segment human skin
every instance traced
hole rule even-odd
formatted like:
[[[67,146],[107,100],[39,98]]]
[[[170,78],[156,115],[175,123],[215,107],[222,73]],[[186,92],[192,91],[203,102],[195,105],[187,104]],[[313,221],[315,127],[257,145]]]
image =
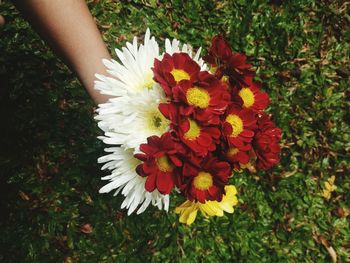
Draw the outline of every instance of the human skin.
[[[107,74],[104,66],[102,63],[102,58],[109,59],[110,55],[101,37],[101,35],[89,10],[84,0],[15,0],[14,4],[32,25],[37,32],[48,42],[57,54],[61,56],[71,69],[75,72],[93,100],[97,104],[103,103],[107,101],[108,97],[99,93],[94,87],[95,73]]]
[[[1,14],[0,17],[0,26],[4,25],[5,24],[5,20],[3,16]]]

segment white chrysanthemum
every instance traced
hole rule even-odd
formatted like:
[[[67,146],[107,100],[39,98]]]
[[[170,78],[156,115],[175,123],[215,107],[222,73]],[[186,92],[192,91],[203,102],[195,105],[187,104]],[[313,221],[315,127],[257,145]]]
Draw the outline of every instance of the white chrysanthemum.
[[[156,190],[151,193],[146,191],[145,186],[146,178],[139,176],[135,170],[140,161],[134,158],[133,154],[139,151],[140,144],[146,143],[148,137],[153,135],[162,136],[169,128],[169,122],[160,112],[158,108],[159,104],[167,101],[163,90],[153,79],[153,73],[152,69],[155,59],[161,59],[164,54],[160,55],[158,44],[147,29],[143,44],[138,44],[136,36],[132,43],[128,43],[121,50],[115,49],[120,62],[113,60],[103,60],[110,77],[96,74],[95,88],[102,93],[113,97],[106,103],[99,105],[96,118],[99,126],[104,132],[104,136],[99,137],[107,144],[122,146],[105,149],[109,154],[98,159],[98,163],[106,163],[102,168],[110,170],[111,174],[101,179],[111,181],[100,189],[100,193],[106,193],[115,190],[115,195],[120,192],[125,198],[121,208],[127,208],[129,215],[138,208],[137,213],[141,213],[151,204],[156,206],[160,209],[168,210],[169,204],[169,195],[162,195]],[[200,57],[200,50],[193,56],[192,48],[185,44],[181,46],[180,42],[175,39],[171,41],[166,38],[165,45],[165,52],[171,54],[179,52],[185,52],[199,64],[202,70],[206,70],[207,66]]]
[[[170,122],[162,114],[158,109],[159,103],[166,102],[166,98],[164,92],[157,84],[151,90],[146,89],[141,93],[128,96],[123,96],[110,99],[108,103],[102,104],[98,110],[97,109],[98,114],[95,118],[100,121],[98,125],[105,132],[105,136],[100,137],[107,144],[122,145],[126,148],[131,148],[135,149],[135,152],[138,152],[140,144],[147,142],[147,137],[155,135],[160,136],[168,131]]]
[[[103,62],[107,69],[107,71],[112,77],[108,77],[100,74],[96,74],[95,88],[103,94],[114,96],[123,96],[141,92],[145,89],[153,87],[155,83],[153,79],[153,74],[152,69],[155,59],[161,59],[164,53],[160,56],[159,51],[159,46],[154,37],[151,37],[149,28],[147,30],[144,39],[144,43],[139,45],[135,36],[132,43],[127,42],[125,47],[120,50],[116,49],[116,53],[120,61],[120,63],[112,59],[110,60],[104,59]],[[185,52],[198,63],[202,70],[208,70],[207,66],[204,62],[202,58],[200,58],[201,48],[199,48],[194,57],[192,47],[186,44],[181,45],[180,41],[176,39],[171,40],[167,39],[165,41],[165,52],[171,55],[180,52]]]
[[[100,193],[107,193],[115,189],[115,196],[121,191],[121,194],[125,196],[125,198],[120,208],[124,208],[128,209],[128,216],[137,209],[137,214],[144,212],[147,207],[151,204],[167,211],[169,207],[169,195],[160,194],[157,189],[152,192],[148,192],[145,188],[145,184],[146,178],[139,176],[136,172],[136,168],[140,161],[133,156],[133,151],[130,149],[124,149],[120,147],[113,147],[105,149],[105,151],[111,153],[98,159],[98,163],[105,163],[101,170],[107,169],[111,171],[111,174],[102,178],[104,180],[109,180],[110,182],[99,190]]]
[[[128,43],[127,48],[123,48],[123,54],[119,49],[117,52],[122,64],[115,62],[109,62],[105,61],[110,73],[119,78],[123,77],[124,82],[103,76],[98,75],[100,80],[96,81],[96,88],[107,94],[119,96],[111,99],[107,103],[99,105],[97,120],[99,120],[99,127],[105,132],[105,136],[99,137],[107,144],[116,144],[125,146],[127,148],[134,148],[138,153],[140,144],[146,143],[147,137],[154,135],[160,136],[168,130],[169,122],[158,110],[159,103],[166,102],[164,91],[152,79],[153,75],[151,70],[155,58],[159,58],[158,50],[158,44],[155,42],[154,37],[150,38],[150,33],[148,29],[145,36],[144,44],[138,48],[137,41],[135,38],[132,46]],[[185,44],[181,46],[180,42],[174,38],[172,41],[165,39],[165,51],[170,54],[181,52],[188,53],[204,70],[208,67],[199,56],[201,49],[199,49],[193,57],[192,47]],[[130,81],[129,85],[121,85],[127,83],[128,79],[131,79],[134,74],[137,81]],[[146,51],[155,51],[149,53],[149,57],[146,56]],[[136,71],[132,69],[142,68],[142,70]]]
[[[106,67],[108,72],[113,77],[107,77],[96,73],[97,80],[95,82],[95,89],[99,90],[103,94],[115,96],[123,96],[141,92],[146,88],[151,88],[154,84],[152,68],[155,58],[159,58],[159,47],[154,37],[150,37],[150,30],[147,29],[144,39],[144,43],[139,45],[135,36],[132,44],[128,42],[122,50],[116,49],[116,53],[121,63],[114,60],[108,60],[104,59],[103,62]]]

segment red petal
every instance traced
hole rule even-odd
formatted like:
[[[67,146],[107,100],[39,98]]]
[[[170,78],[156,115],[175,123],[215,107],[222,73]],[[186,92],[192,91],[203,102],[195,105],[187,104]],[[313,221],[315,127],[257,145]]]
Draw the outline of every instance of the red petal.
[[[165,194],[169,194],[171,191],[174,185],[174,182],[171,173],[159,173],[157,177],[157,183],[156,181],[157,186],[157,190],[158,189],[160,193]]]
[[[250,130],[243,130],[240,134],[241,136],[246,137],[253,137],[254,136],[254,132]]]
[[[168,119],[170,119],[169,112],[170,111],[169,108],[169,104],[167,103],[160,103],[158,107],[159,111]]]
[[[137,174],[144,177],[145,175],[146,177],[146,175],[143,170],[143,164],[139,164],[136,168],[136,170]]]
[[[135,154],[134,157],[142,161],[146,161],[147,159],[147,155],[140,153],[139,154]]]
[[[212,140],[210,136],[207,134],[204,133],[200,135],[197,139],[198,144],[200,144],[202,146],[207,147],[211,145],[212,144]]]
[[[195,189],[196,198],[199,202],[204,203],[205,203],[206,199],[206,191],[202,191],[202,190]]]
[[[208,189],[208,192],[212,199],[217,199],[218,196],[220,192],[218,187],[214,185],[212,186]]]
[[[247,164],[248,163],[250,159],[248,155],[246,153],[242,152],[239,152],[233,157],[241,163],[243,164]]]
[[[183,175],[186,176],[193,177],[197,175],[198,174],[198,170],[192,165],[188,163],[185,163],[183,169]]]
[[[155,190],[156,186],[156,174],[152,173],[154,174],[152,174],[147,177],[145,185],[145,189],[149,192],[153,192]]]
[[[179,167],[182,166],[182,161],[180,159],[173,155],[169,155],[169,157],[174,165]]]

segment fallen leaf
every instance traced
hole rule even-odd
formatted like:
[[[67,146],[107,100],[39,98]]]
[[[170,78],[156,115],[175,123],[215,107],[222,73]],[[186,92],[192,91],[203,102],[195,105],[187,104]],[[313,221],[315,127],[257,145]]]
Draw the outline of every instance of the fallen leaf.
[[[93,229],[94,228],[90,225],[92,224],[87,223],[85,224],[84,224],[80,227],[80,231],[83,233],[88,234],[92,233]]]
[[[28,195],[21,191],[19,191],[19,194],[21,198],[22,199],[26,201],[29,201],[30,199]]]
[[[337,255],[334,249],[330,244],[323,236],[319,235],[318,235],[314,233],[313,237],[318,243],[323,245],[326,248],[332,259],[332,263],[336,263],[337,261]]]

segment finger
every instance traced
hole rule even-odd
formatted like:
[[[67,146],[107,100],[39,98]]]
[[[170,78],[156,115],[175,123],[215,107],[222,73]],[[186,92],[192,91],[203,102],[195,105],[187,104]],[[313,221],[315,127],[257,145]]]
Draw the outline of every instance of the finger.
[[[1,14],[0,16],[0,26],[4,25],[5,23],[5,19]]]

